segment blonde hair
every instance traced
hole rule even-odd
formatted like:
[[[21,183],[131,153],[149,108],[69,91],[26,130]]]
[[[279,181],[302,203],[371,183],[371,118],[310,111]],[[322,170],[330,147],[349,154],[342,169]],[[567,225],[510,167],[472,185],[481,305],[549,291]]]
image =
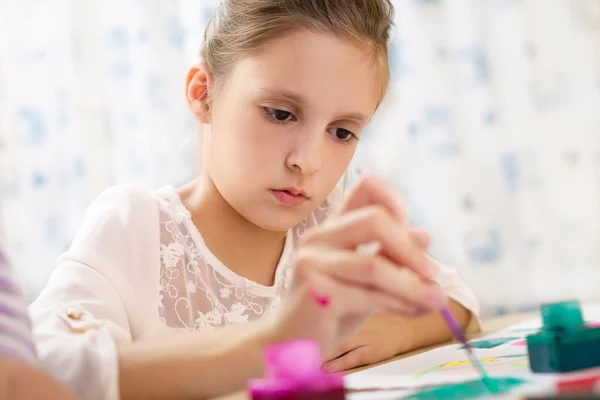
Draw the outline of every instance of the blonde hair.
[[[293,30],[304,29],[317,32],[326,32],[336,36],[353,40],[371,47],[372,55],[376,57],[381,75],[381,85],[380,102],[385,95],[389,81],[388,50],[387,46],[394,17],[394,9],[390,0],[222,0],[206,28],[203,45],[201,51],[201,57],[214,77],[218,88],[222,88],[237,61],[257,53],[267,42]],[[211,92],[209,99],[216,94]]]

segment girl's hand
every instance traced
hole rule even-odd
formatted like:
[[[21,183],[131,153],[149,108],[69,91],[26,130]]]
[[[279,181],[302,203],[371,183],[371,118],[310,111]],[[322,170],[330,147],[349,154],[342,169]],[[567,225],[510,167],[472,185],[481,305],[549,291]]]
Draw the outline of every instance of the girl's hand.
[[[355,188],[338,214],[333,216],[326,223],[310,231],[296,254],[295,273],[291,289],[273,323],[272,327],[276,340],[286,340],[299,337],[312,337],[318,339],[321,344],[325,359],[334,355],[335,349],[358,328],[373,311],[383,311],[412,316],[427,314],[440,309],[445,301],[445,295],[433,281],[437,268],[425,254],[428,238],[424,235],[410,230],[403,205],[398,193],[382,181],[372,177],[365,177]],[[356,252],[357,246],[374,242],[381,244],[379,253],[375,255]]]

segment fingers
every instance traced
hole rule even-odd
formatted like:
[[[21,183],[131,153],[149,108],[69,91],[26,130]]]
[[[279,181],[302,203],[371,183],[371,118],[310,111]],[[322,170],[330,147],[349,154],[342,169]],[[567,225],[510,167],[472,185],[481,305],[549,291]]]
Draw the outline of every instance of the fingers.
[[[365,207],[372,206],[378,206],[384,208],[394,219],[403,224],[407,223],[406,212],[406,206],[402,197],[393,187],[381,180],[373,176],[365,176],[359,181],[341,209],[342,214]],[[415,229],[411,231],[411,235],[417,246],[425,250],[431,245],[431,239],[427,232],[421,229]]]
[[[424,229],[420,229],[416,228],[411,230],[411,235],[413,239],[417,244],[420,247],[424,250],[428,249],[430,247],[431,243],[431,236]]]
[[[313,301],[323,308],[327,308],[341,315],[345,315],[349,314],[366,316],[376,311],[384,310],[390,312],[402,314],[410,314],[417,311],[401,303],[392,297],[382,293],[377,292],[373,290],[356,286],[349,286],[345,284],[329,280],[327,284],[318,284],[314,285],[310,293]]]
[[[400,223],[392,217],[390,213],[380,206],[367,206],[328,221],[318,229],[314,230],[305,237],[306,245],[325,246],[353,250],[359,245],[375,241],[381,243],[381,254],[387,257],[395,264],[408,267],[417,273],[429,279],[433,279],[438,271],[436,265],[427,257],[422,245],[414,239],[406,224]],[[419,233],[417,237],[424,236]]]
[[[341,214],[364,207],[376,205],[384,208],[394,217],[400,222],[406,222],[406,206],[403,199],[394,188],[377,178],[372,176],[366,176],[359,181],[344,204],[341,210]],[[413,229],[411,233],[414,239],[421,247],[425,249],[429,247],[431,243],[431,239],[428,233],[422,229]]]
[[[336,352],[333,357],[331,357],[329,361],[325,364],[329,363],[334,360],[339,358],[350,351],[351,351],[360,346],[356,345],[349,345],[346,341],[343,346],[336,350]]]
[[[357,315],[366,317],[376,311],[384,311],[406,315],[413,315],[418,312],[416,308],[401,302],[396,298],[385,293],[362,285],[350,285],[337,279],[332,275],[324,272],[324,268],[320,268],[313,265],[309,267],[303,264],[300,260],[300,264],[296,264],[296,278],[300,278],[309,289],[308,293],[311,300],[320,307],[339,315]]]
[[[323,369],[327,372],[337,372],[346,371],[350,369],[366,365],[371,363],[370,359],[371,357],[370,352],[370,348],[367,346],[363,346],[354,349],[333,360],[328,362],[324,364]]]
[[[353,251],[320,248],[306,246],[298,251],[296,255],[296,273],[310,273],[314,271],[319,274],[326,275],[331,279],[349,287],[360,289],[366,292],[375,292],[397,304],[393,305],[395,312],[400,312],[406,315],[419,315],[425,312],[437,311],[444,304],[445,294],[433,281],[425,280],[408,268],[399,268],[384,257],[361,254]]]
[[[364,176],[355,186],[341,209],[342,214],[365,207],[374,205],[378,205],[383,207],[399,221],[404,221],[406,216],[406,208],[402,198],[396,190],[383,181],[372,176]]]
[[[366,345],[364,341],[356,335],[354,335],[343,343],[337,350],[334,357],[333,357],[327,361],[329,362],[339,358],[345,354],[358,348]]]

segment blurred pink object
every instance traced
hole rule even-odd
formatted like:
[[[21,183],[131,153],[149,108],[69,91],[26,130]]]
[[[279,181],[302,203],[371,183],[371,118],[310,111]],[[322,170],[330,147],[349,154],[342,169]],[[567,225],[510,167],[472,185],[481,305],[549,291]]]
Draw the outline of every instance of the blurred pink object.
[[[325,400],[345,400],[345,395],[342,375],[328,374],[322,371],[322,361],[318,343],[314,340],[307,339],[283,343],[270,346],[267,350],[266,358],[267,366],[267,376],[262,379],[251,380],[248,385],[248,390],[253,400],[298,400],[302,399]]]

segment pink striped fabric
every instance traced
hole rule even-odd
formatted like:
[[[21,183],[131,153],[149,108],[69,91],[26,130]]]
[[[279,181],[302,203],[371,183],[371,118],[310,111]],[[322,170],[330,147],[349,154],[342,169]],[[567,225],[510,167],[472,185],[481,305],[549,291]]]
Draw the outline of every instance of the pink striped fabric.
[[[9,358],[30,363],[36,363],[37,356],[35,346],[32,339],[31,328],[31,323],[27,311],[27,303],[15,278],[15,273],[3,249],[1,241],[0,242],[0,358]]]

